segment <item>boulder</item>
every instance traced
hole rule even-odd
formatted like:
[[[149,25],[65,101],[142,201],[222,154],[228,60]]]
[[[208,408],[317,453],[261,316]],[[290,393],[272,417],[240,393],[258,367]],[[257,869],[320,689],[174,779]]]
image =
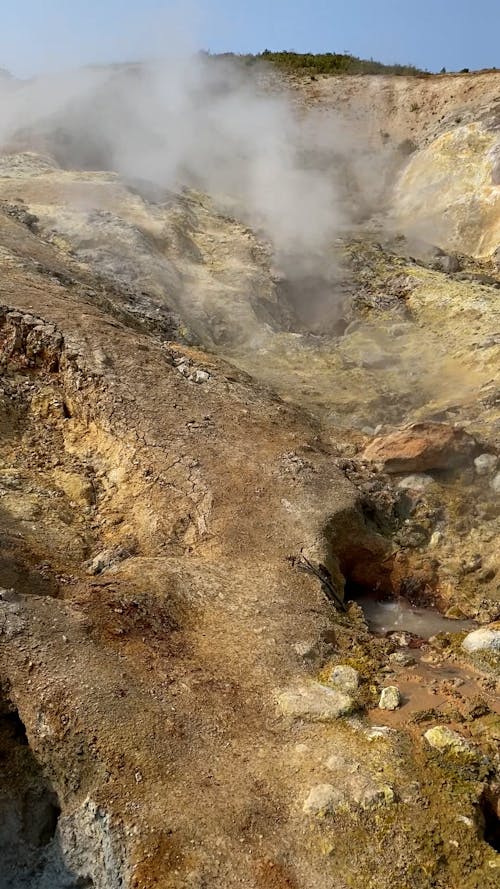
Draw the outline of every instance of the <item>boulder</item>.
[[[447,469],[467,462],[473,454],[476,444],[474,438],[461,429],[440,423],[427,422],[410,425],[387,435],[375,438],[364,450],[361,457],[368,461],[380,464],[387,473],[424,473],[430,470]]]
[[[464,639],[462,643],[462,648],[469,653],[480,651],[496,651],[500,652],[500,628],[488,627],[482,627],[469,633]]]

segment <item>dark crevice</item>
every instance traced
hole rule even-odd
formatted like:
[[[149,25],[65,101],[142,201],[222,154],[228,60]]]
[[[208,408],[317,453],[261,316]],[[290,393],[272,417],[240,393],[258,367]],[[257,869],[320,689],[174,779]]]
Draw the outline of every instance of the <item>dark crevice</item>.
[[[75,874],[66,862],[58,829],[61,811],[57,794],[48,776],[30,748],[25,727],[17,711],[9,700],[1,700],[0,705],[0,884],[3,889],[93,889],[95,883],[86,875]]]
[[[498,814],[500,807],[500,793],[495,794],[491,788],[486,788],[480,799],[480,806],[484,824],[483,838],[496,852],[500,853],[500,818]]]

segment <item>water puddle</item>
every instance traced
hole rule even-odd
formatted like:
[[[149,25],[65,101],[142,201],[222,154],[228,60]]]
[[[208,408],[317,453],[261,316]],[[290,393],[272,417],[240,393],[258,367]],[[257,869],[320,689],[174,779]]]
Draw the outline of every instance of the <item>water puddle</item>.
[[[404,599],[385,601],[379,601],[366,597],[357,600],[362,609],[369,628],[375,633],[382,635],[396,631],[409,633],[425,639],[443,632],[455,633],[474,629],[478,625],[472,620],[457,620],[444,617],[437,610],[430,608],[414,607]]]

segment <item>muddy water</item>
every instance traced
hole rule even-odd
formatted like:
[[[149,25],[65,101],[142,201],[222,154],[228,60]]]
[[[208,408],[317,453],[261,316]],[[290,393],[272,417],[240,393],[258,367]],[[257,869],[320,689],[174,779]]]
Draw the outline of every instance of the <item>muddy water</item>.
[[[404,631],[418,636],[425,639],[442,632],[456,633],[461,631],[474,629],[477,625],[473,620],[457,620],[446,618],[433,608],[427,608],[413,607],[404,599],[388,601],[376,601],[372,599],[367,598],[357,600],[362,609],[369,627],[374,633],[383,634],[396,631]]]

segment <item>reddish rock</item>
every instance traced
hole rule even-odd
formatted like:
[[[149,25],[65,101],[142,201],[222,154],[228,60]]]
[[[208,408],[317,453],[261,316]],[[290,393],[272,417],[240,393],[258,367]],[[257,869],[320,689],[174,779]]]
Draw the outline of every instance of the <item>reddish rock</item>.
[[[410,473],[451,468],[470,459],[476,447],[476,441],[463,430],[440,423],[427,422],[410,425],[388,435],[375,438],[366,448],[362,455],[363,459],[382,464],[384,471],[391,473]]]

